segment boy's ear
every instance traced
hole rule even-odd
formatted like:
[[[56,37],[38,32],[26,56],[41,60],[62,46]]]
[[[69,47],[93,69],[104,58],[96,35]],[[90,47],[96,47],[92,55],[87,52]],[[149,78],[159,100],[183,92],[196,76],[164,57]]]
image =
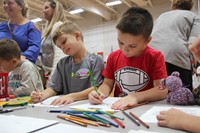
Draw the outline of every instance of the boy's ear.
[[[146,44],[149,44],[152,39],[151,35],[146,41]]]
[[[77,31],[75,32],[75,36],[78,40],[81,39],[81,33]]]
[[[18,61],[18,59],[17,58],[13,58],[12,60],[12,64],[15,65]]]

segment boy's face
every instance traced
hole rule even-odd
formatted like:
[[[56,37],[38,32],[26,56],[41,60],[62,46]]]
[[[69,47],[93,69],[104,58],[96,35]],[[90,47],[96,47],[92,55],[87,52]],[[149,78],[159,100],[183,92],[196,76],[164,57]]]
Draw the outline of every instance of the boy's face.
[[[7,73],[13,70],[15,65],[15,61],[16,63],[15,59],[12,59],[8,61],[9,60],[5,60],[0,58],[0,71],[2,72],[6,72]]]
[[[78,42],[80,38],[76,33],[72,34],[64,34],[58,37],[58,38],[55,42],[56,45],[66,54],[71,56],[75,55],[78,51],[79,50],[79,46]]]
[[[150,37],[147,41],[142,35],[135,36],[128,33],[122,33],[122,32],[118,30],[118,43],[119,47],[122,51],[125,56],[128,57],[136,57],[140,55],[146,47],[149,42],[150,42],[151,38]]]

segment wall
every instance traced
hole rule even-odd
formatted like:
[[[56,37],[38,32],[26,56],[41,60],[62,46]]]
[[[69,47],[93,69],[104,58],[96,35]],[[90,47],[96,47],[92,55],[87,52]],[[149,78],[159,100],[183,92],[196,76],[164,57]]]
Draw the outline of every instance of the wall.
[[[116,23],[117,20],[107,22],[102,20],[99,18],[94,16],[89,23],[87,22],[86,24],[84,21],[80,21],[76,22],[81,28],[84,36],[84,41],[85,45],[88,50],[88,51],[96,53],[99,52],[104,52],[104,61],[106,61],[108,54],[114,50],[118,49],[117,35],[115,27]],[[160,14],[166,11],[170,10],[170,2],[166,2],[166,1],[163,3],[156,3],[159,5],[155,5],[152,7],[147,8],[145,9],[149,10],[155,20]],[[160,0],[162,1],[164,0]],[[87,17],[86,18],[87,20]]]

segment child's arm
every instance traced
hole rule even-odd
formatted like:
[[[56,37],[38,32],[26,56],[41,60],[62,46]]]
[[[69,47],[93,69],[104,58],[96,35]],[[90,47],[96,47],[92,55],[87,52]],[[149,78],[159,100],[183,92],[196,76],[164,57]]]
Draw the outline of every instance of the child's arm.
[[[168,89],[165,89],[161,90],[163,89],[158,89],[160,85],[160,81],[162,80],[154,80],[154,87],[145,91],[134,93],[132,94],[137,98],[138,102],[139,103],[146,102],[150,102],[164,99],[166,98],[168,93]]]
[[[166,98],[168,90],[166,89],[162,89],[164,90],[159,89],[160,84],[160,80],[155,80],[154,83],[154,87],[148,90],[140,92],[138,92],[130,94],[127,96],[121,99],[112,105],[112,107],[113,109],[122,110],[126,107],[129,106],[133,106],[135,104],[146,102],[150,102],[164,99],[165,98]]]
[[[94,104],[98,104],[102,103],[102,101],[104,98],[109,96],[109,95],[112,91],[114,84],[114,80],[106,78],[104,78],[104,80],[102,84],[98,89],[99,93],[100,91],[100,95],[94,90],[91,92],[90,92],[88,96],[90,103]]]
[[[200,117],[187,114],[186,113],[181,111],[177,109],[171,109],[167,111],[163,111],[159,113],[161,114],[157,115],[158,123],[158,125],[161,126],[177,129],[184,130],[191,132],[197,132],[199,133],[200,131],[200,127],[199,125],[200,121]]]
[[[51,103],[52,105],[56,105],[69,104],[76,101],[84,100],[88,98],[88,94],[93,90],[94,90],[94,87],[91,87],[82,91],[73,93],[67,94],[63,96],[58,98]]]

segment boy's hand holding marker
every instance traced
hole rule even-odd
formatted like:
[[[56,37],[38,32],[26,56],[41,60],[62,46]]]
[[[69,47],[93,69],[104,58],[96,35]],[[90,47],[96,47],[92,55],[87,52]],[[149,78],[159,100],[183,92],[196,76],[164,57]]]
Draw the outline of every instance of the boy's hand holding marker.
[[[103,99],[105,98],[104,94],[99,91],[97,87],[96,83],[93,76],[92,71],[90,71],[90,74],[91,82],[94,87],[94,91],[93,91],[89,94],[89,98],[90,96],[93,100],[89,102],[92,102],[92,104],[98,104],[102,103]]]

